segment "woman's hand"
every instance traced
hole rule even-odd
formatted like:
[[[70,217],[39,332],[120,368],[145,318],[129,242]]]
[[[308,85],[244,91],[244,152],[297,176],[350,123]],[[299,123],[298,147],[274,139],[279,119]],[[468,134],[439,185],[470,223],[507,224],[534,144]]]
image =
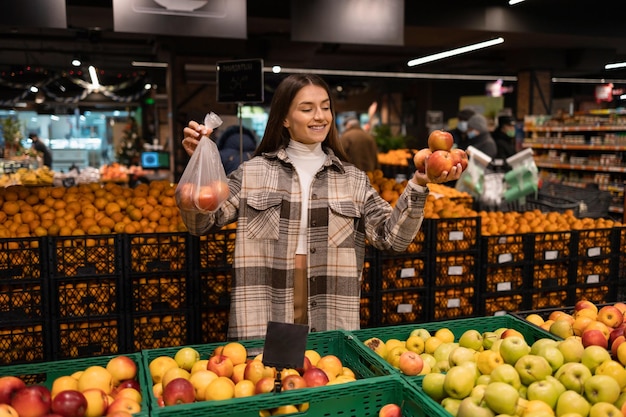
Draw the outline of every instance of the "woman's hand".
[[[195,150],[202,136],[208,136],[212,133],[213,129],[208,128],[204,125],[198,123],[194,121],[190,121],[187,127],[185,127],[183,131],[184,137],[182,141],[183,147],[189,156],[191,156]]]
[[[415,172],[413,179],[418,185],[425,186],[429,183],[443,183],[458,180],[462,172],[462,167],[460,163],[454,166],[448,171],[443,171],[439,177],[433,178],[429,177],[426,173],[422,173],[418,171]]]

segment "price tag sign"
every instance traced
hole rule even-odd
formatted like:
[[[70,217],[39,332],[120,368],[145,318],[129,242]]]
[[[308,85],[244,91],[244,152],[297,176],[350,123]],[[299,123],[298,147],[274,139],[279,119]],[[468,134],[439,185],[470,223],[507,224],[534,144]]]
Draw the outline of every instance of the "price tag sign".
[[[301,368],[304,362],[304,356],[309,329],[307,325],[287,323],[283,323],[270,321],[268,323],[263,352],[262,361],[267,366],[275,367],[278,371],[287,368]]]

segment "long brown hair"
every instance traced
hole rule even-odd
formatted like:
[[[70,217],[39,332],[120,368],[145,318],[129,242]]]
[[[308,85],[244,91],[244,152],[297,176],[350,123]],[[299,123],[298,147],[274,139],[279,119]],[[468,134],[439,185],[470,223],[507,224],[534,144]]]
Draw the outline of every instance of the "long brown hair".
[[[333,120],[329,132],[322,145],[333,150],[336,156],[343,161],[347,161],[348,159],[339,140],[339,135],[335,122],[336,117],[334,103],[328,84],[319,76],[312,74],[292,74],[287,77],[278,85],[271,102],[267,125],[261,141],[255,152],[255,157],[265,152],[272,152],[287,146],[290,140],[290,135],[288,129],[282,124],[288,114],[292,101],[300,90],[307,85],[312,85],[321,87],[325,89],[330,99],[330,107]]]

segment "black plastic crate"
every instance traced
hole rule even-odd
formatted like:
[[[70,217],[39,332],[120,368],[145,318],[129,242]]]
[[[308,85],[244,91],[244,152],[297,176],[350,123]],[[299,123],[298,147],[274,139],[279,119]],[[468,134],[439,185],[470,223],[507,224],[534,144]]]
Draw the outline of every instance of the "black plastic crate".
[[[51,237],[48,241],[48,257],[49,269],[51,277],[62,277],[105,276],[120,276],[122,272],[123,253],[121,235],[95,235],[93,236],[75,236]]]
[[[44,320],[37,322],[30,322],[22,321],[14,322],[2,320],[2,329],[0,332],[0,364],[5,365],[47,361],[51,359],[51,348],[50,343],[51,337],[49,333],[50,327],[48,321]]]
[[[57,319],[80,318],[88,320],[122,314],[123,308],[123,302],[125,295],[121,277],[96,276],[92,277],[51,278],[51,295],[50,300],[52,316]]]
[[[478,287],[478,277],[480,261],[477,254],[469,252],[467,253],[433,255],[433,280],[428,285],[436,288],[447,287],[460,287],[467,286]]]
[[[87,317],[76,319],[52,320],[53,341],[52,354],[54,360],[74,358],[84,358],[102,355],[112,355],[127,352],[125,323],[121,315],[107,317]]]
[[[427,239],[428,234],[427,231],[428,223],[425,219],[413,240],[408,246],[405,252],[412,254],[426,254],[429,248],[428,246],[430,242]]]
[[[26,322],[35,321],[42,321],[49,315],[48,306],[48,283],[40,279],[10,279],[0,278],[0,323],[4,323],[12,321]]]
[[[571,249],[572,241],[572,232],[566,231],[568,232],[557,232],[537,233],[529,234],[530,238],[532,239],[529,245],[533,253],[529,260],[536,263],[549,263],[557,261],[570,259],[570,257],[574,255]]]
[[[425,219],[425,224],[427,230],[429,246],[431,250],[438,254],[450,252],[465,252],[474,251],[478,249],[480,233],[480,217],[468,217],[466,218]]]
[[[577,252],[576,256],[580,259],[595,259],[608,257],[613,254],[614,239],[615,231],[611,228],[604,229],[586,229],[576,231],[575,236],[577,247]]]
[[[529,291],[526,295],[530,301],[529,310],[552,308],[565,308],[566,306],[574,304],[574,295],[569,286],[565,287],[561,287],[553,289],[537,290]]]
[[[618,302],[617,293],[615,282],[608,280],[606,282],[598,284],[580,284],[575,286],[572,291],[574,294],[574,300],[580,300],[584,299],[593,302],[595,305]]]
[[[566,198],[575,202],[578,206],[576,216],[582,218],[586,217],[597,218],[609,216],[609,207],[613,198],[610,192],[598,189],[596,184],[589,184],[584,187],[579,187],[566,185],[554,182],[544,182],[538,191],[539,199],[558,198]]]
[[[204,271],[199,273],[199,292],[198,290],[200,308],[203,309],[218,307],[228,307],[230,304],[230,299],[233,268],[226,267],[224,268],[218,268],[211,270]]]
[[[432,298],[433,302],[432,311],[432,320],[440,320],[462,318],[469,318],[478,315],[478,290],[472,285],[463,285],[465,286],[439,287],[432,290]]]
[[[129,318],[130,322],[130,337],[129,346],[131,351],[139,351],[145,349],[179,346],[185,345],[191,343],[193,339],[192,329],[194,328],[194,324],[190,310],[181,310],[165,313],[156,313],[134,314]]]
[[[377,324],[378,317],[377,312],[378,312],[380,303],[376,286],[377,278],[378,275],[377,260],[372,249],[368,246],[361,278],[360,316],[360,327],[371,327]]]
[[[45,245],[43,238],[14,238],[8,239],[4,238],[0,240],[0,269],[2,282],[6,279],[16,280],[25,279],[30,280],[42,278],[45,273],[42,269],[44,265],[42,253],[42,249]]]
[[[172,272],[177,271],[184,272],[188,270],[188,253],[191,245],[187,245],[191,235],[184,233],[152,233],[150,234],[142,234],[124,235],[124,252],[126,256],[126,261],[125,270],[132,275],[141,275],[147,273]]]
[[[193,307],[193,303],[191,298],[193,289],[190,284],[188,274],[175,272],[171,273],[161,272],[142,276],[133,276],[127,279],[129,286],[129,291],[127,294],[127,302],[129,306],[129,310],[132,314],[139,313],[159,312],[161,313],[174,312]]]
[[[397,289],[426,288],[428,284],[428,271],[429,259],[421,255],[393,256],[394,257],[382,255],[379,260],[380,269],[379,278],[380,282],[379,287],[381,291]]]
[[[216,306],[212,308],[208,307],[201,309],[200,314],[200,331],[196,338],[198,343],[210,343],[225,342],[227,339],[228,326],[229,320],[229,307],[220,306]]]
[[[523,291],[508,291],[506,292],[489,294],[481,296],[482,303],[481,316],[490,316],[505,312],[515,312],[525,308],[525,299]]]
[[[427,289],[421,288],[405,288],[400,290],[387,290],[381,292],[381,311],[379,323],[376,325],[394,325],[398,324],[424,322],[429,320],[429,294]]]
[[[204,270],[217,267],[223,267],[232,265],[235,247],[236,230],[225,228],[219,231],[210,233],[199,237],[195,237],[195,242],[199,247],[193,252],[197,258],[198,266],[200,270]]]

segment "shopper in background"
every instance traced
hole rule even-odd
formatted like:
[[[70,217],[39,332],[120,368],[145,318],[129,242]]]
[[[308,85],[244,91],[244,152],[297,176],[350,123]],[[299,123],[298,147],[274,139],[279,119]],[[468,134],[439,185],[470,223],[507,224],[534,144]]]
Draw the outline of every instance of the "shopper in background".
[[[510,116],[500,116],[498,119],[498,125],[492,134],[497,146],[497,153],[496,158],[505,159],[515,154],[516,152],[516,143],[515,139],[516,135],[516,122],[514,118]]]
[[[40,139],[36,133],[30,133],[28,137],[32,140],[31,148],[41,154],[43,161],[43,165],[51,168],[52,164],[52,154],[50,150]]]
[[[469,118],[476,113],[472,110],[467,108],[461,110],[457,115],[458,122],[456,127],[450,131],[453,137],[455,145],[459,148],[465,150],[469,144],[468,143],[467,133],[468,123]]]
[[[220,153],[221,160],[227,175],[233,171],[243,162],[248,160],[252,157],[257,146],[256,134],[246,127],[241,126],[241,131],[239,126],[234,125],[225,129],[216,141],[216,145]]]
[[[228,338],[235,339],[264,338],[268,321],[307,324],[312,332],[339,329],[353,330],[359,328],[361,277],[364,264],[365,238],[374,248],[403,252],[414,238],[423,221],[424,207],[430,182],[440,183],[457,179],[461,172],[460,164],[432,179],[416,171],[393,208],[371,186],[365,173],[349,163],[341,145],[335,119],[334,103],[328,85],[317,75],[293,74],[284,79],[277,88],[272,99],[266,130],[253,158],[239,166],[229,177],[230,197],[213,213],[181,213],[190,234],[201,235],[237,221]],[[211,130],[191,120],[184,130],[183,146],[189,154],[193,153],[201,136],[210,134]]]
[[[467,142],[469,147],[469,145],[481,151],[490,157],[495,159],[497,152],[497,147],[495,142],[490,133],[487,120],[484,116],[478,113],[476,113],[468,119]]]
[[[370,134],[362,129],[358,118],[354,117],[348,117],[344,123],[344,131],[341,137],[341,143],[346,154],[351,162],[358,168],[364,171],[373,171],[380,167],[378,160],[378,150],[375,138]]]

